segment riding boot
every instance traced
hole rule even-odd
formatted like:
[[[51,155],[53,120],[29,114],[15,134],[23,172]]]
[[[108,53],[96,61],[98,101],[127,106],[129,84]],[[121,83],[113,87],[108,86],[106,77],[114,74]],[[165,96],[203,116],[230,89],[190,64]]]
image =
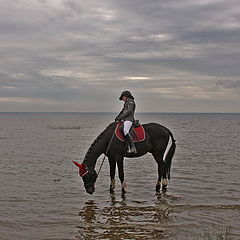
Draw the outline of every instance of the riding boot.
[[[125,136],[127,143],[130,147],[129,151],[127,152],[130,153],[137,153],[136,146],[135,148],[134,142],[132,137],[129,133],[126,135]]]

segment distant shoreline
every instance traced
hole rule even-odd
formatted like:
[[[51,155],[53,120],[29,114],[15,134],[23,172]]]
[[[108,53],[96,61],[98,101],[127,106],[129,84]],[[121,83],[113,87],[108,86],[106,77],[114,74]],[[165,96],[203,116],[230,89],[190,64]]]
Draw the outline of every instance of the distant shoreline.
[[[0,112],[0,114],[116,114],[119,112]],[[240,112],[138,112],[135,114],[240,114]]]

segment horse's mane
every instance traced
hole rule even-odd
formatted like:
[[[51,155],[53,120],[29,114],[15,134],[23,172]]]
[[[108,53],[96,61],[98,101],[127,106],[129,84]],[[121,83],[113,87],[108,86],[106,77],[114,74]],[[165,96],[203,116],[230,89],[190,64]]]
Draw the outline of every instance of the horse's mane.
[[[92,149],[96,144],[102,137],[106,132],[114,123],[115,122],[111,123],[101,132],[90,146],[85,156],[84,160],[87,158]]]

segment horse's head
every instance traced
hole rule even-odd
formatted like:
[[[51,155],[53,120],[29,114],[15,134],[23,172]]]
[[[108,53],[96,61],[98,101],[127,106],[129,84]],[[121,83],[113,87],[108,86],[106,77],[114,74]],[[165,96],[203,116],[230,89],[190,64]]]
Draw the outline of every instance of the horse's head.
[[[89,170],[85,164],[80,164],[74,161],[73,161],[76,166],[79,167],[79,174],[82,178],[84,183],[84,186],[87,192],[87,193],[92,194],[95,190],[95,185],[94,187],[97,178],[97,174],[95,170]]]

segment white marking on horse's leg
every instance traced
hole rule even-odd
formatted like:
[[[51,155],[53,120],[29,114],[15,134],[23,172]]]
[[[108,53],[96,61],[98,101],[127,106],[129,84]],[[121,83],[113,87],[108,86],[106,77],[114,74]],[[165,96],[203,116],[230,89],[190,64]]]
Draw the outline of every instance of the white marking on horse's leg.
[[[115,189],[115,179],[112,179],[111,182],[110,188],[113,190]]]
[[[122,192],[123,190],[126,194],[127,190],[127,185],[125,181],[122,183]]]
[[[163,179],[162,181],[162,185],[165,186],[169,185],[168,184],[168,180],[167,179]]]

